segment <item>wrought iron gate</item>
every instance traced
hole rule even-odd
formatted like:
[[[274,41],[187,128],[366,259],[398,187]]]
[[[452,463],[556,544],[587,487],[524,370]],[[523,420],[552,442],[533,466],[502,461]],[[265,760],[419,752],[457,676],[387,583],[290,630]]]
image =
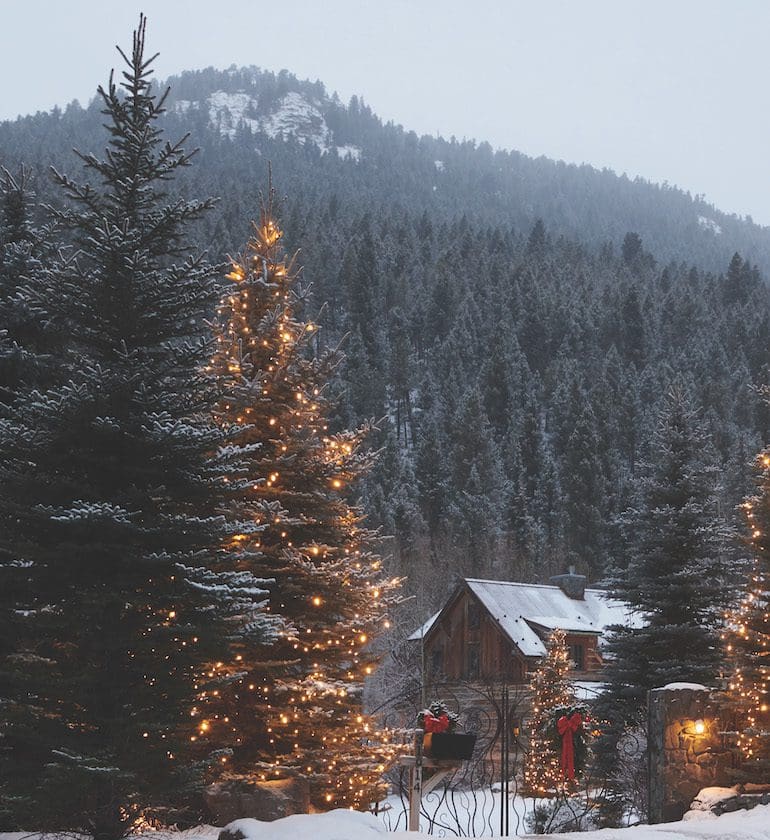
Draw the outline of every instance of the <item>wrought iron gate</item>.
[[[522,717],[526,708],[526,688],[502,684],[453,683],[433,683],[430,687],[430,699],[440,699],[460,714],[462,728],[478,736],[472,760],[466,762],[422,798],[420,811],[422,831],[437,836],[511,836],[524,832],[524,808],[517,781],[524,751],[520,738]],[[405,767],[391,771],[390,778],[393,794],[388,800],[382,818],[391,831],[407,830],[409,781]],[[388,728],[409,732],[421,707],[419,692],[414,691],[389,700],[377,713]],[[411,744],[407,736],[404,749],[409,751]]]

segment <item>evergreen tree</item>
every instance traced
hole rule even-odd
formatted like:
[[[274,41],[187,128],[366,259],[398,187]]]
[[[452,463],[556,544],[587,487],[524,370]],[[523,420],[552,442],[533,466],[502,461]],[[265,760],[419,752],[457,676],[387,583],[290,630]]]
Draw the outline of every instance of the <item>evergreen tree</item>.
[[[375,239],[368,216],[365,216],[361,223],[354,254],[352,269],[344,278],[348,307],[349,324],[351,329],[357,328],[361,334],[369,363],[378,368],[383,364],[381,324],[375,316],[378,307],[380,294],[380,271]]]
[[[530,232],[527,244],[527,250],[539,256],[544,252],[547,241],[547,236],[545,226],[542,219],[538,217]]]
[[[340,408],[342,424],[349,425],[382,417],[386,410],[386,382],[376,368],[369,361],[364,341],[357,326],[350,335],[345,345],[345,356],[341,366],[342,370],[340,386],[343,391],[343,404]]]
[[[35,199],[29,171],[22,167],[17,177],[4,168],[0,170],[0,403],[12,403],[21,389],[45,384],[49,369],[55,365],[53,351],[62,349],[65,343],[60,334],[57,338],[54,326],[43,311],[32,312],[26,299],[25,278],[40,270],[41,262],[54,256],[50,226],[37,227],[33,218],[32,209]]]
[[[270,607],[291,622],[291,629],[268,649],[244,647],[235,665],[242,673],[229,692],[209,699],[205,709],[210,742],[235,742],[232,774],[244,778],[274,779],[297,773],[310,778],[313,804],[321,808],[366,806],[376,796],[384,752],[364,747],[373,727],[361,714],[362,682],[376,664],[370,641],[386,622],[387,606],[393,601],[398,579],[384,580],[379,557],[372,553],[373,535],[361,523],[362,513],[345,499],[351,485],[370,468],[372,457],[360,448],[368,428],[330,434],[327,420],[331,406],[327,385],[340,356],[335,350],[316,357],[309,346],[318,326],[299,317],[305,296],[293,258],[287,261],[271,189],[244,253],[233,264],[215,323],[216,351],[209,368],[225,394],[215,410],[219,425],[233,435],[233,446],[248,459],[244,469],[232,477],[239,482],[242,505],[259,498],[264,512],[233,538],[244,568],[261,577],[270,578]]]
[[[437,400],[431,407],[421,423],[419,436],[415,451],[415,473],[421,506],[431,536],[437,536],[445,523],[450,502],[451,478],[448,460],[446,456],[448,441],[444,433],[439,415],[440,404]]]
[[[657,427],[649,444],[649,460],[640,466],[635,505],[624,512],[622,522],[629,564],[618,572],[612,584],[612,595],[625,602],[640,618],[638,626],[614,626],[606,644],[608,689],[600,698],[596,709],[605,722],[605,733],[599,745],[603,770],[610,776],[615,758],[615,746],[626,725],[644,722],[647,691],[674,682],[715,683],[719,668],[719,627],[727,589],[724,565],[729,529],[719,520],[717,500],[716,471],[709,454],[709,442],[684,390],[672,387],[659,414]]]
[[[567,676],[571,665],[564,631],[555,628],[550,635],[546,645],[546,654],[532,675],[530,686],[532,701],[532,715],[529,721],[530,741],[524,764],[524,784],[527,791],[540,796],[558,789],[562,783],[562,773],[559,754],[553,746],[552,739],[546,731],[554,709],[572,706],[575,701],[574,687]]]
[[[465,397],[455,416],[452,430],[453,460],[453,531],[456,539],[469,556],[472,573],[477,574],[481,571],[481,564],[492,556],[502,531],[509,487],[503,469],[500,454],[477,389],[472,389]]]
[[[638,368],[642,365],[643,360],[646,356],[645,347],[646,340],[643,317],[643,309],[638,290],[635,285],[631,285],[625,293],[621,304],[620,319],[621,329],[620,333],[621,345],[625,358]]]
[[[628,232],[625,236],[621,247],[621,251],[624,262],[630,265],[640,258],[643,252],[643,245],[642,240],[638,233],[634,232]]]
[[[728,696],[738,733],[737,746],[740,761],[735,774],[737,782],[754,782],[766,779],[770,771],[770,665],[767,660],[770,647],[770,562],[768,558],[768,538],[770,522],[770,450],[764,450],[757,459],[756,492],[743,503],[753,557],[753,567],[748,575],[743,595],[737,607],[728,613],[724,636],[727,661]]]
[[[541,547],[539,561],[548,563],[547,567],[556,572],[563,571],[563,515],[564,503],[558,467],[550,449],[546,447],[543,452],[542,469],[534,501],[534,511],[539,522],[543,541]]]
[[[566,544],[571,557],[583,568],[598,570],[602,569],[606,561],[604,554],[604,527],[603,512],[606,508],[606,485],[600,453],[600,447],[595,417],[589,403],[579,418],[568,443],[562,472],[566,497],[565,506],[566,519],[565,528]]]
[[[72,347],[52,388],[21,396],[0,423],[0,810],[4,827],[26,825],[113,840],[147,821],[199,821],[205,768],[228,758],[198,742],[189,716],[202,692],[219,690],[216,662],[227,659],[233,638],[264,638],[275,622],[261,616],[262,584],[250,572],[237,570],[223,544],[240,525],[219,514],[228,496],[209,457],[227,438],[206,416],[212,389],[199,376],[204,348],[196,333],[215,290],[215,271],[204,258],[191,253],[185,230],[212,206],[212,202],[168,200],[166,183],[191,161],[180,144],[164,142],[158,123],[165,97],[156,98],[150,83],[151,61],[144,54],[145,20],[141,15],[121,83],[99,89],[110,138],[105,159],[83,154],[88,184],[55,175],[69,202],[56,216],[77,242],[77,256],[40,265],[28,284],[28,299],[50,308],[68,324]]]
[[[394,538],[394,553],[398,561],[398,568],[413,570],[420,560],[421,547],[419,539],[425,529],[419,505],[417,484],[411,462],[391,429],[377,459],[376,465],[364,483],[362,498],[363,506],[373,524]]]
[[[403,311],[397,306],[392,310],[389,327],[389,339],[390,353],[388,369],[396,412],[396,437],[401,440],[403,427],[403,439],[405,444],[413,438],[411,395],[412,382],[411,369],[411,351],[408,332],[408,325]]]
[[[723,283],[723,300],[726,305],[746,304],[752,293],[761,283],[758,271],[754,268],[736,252],[731,259],[726,276]]]

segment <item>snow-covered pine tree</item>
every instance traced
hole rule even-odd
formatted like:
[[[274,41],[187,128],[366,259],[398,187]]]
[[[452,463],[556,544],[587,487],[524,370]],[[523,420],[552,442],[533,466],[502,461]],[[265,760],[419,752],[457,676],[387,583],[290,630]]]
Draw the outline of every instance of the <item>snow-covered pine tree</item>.
[[[606,481],[601,456],[601,447],[595,415],[589,404],[579,416],[570,436],[564,458],[562,472],[567,500],[565,504],[565,533],[568,556],[582,568],[599,568],[601,561],[597,559],[605,556],[603,543],[604,529],[602,513],[607,507]]]
[[[200,818],[198,787],[212,761],[227,760],[197,738],[191,711],[202,690],[219,690],[216,662],[227,660],[233,636],[264,636],[275,622],[260,611],[265,590],[248,570],[241,571],[223,545],[244,527],[222,515],[229,492],[211,455],[228,440],[209,415],[216,396],[209,379],[200,375],[209,350],[200,336],[204,315],[217,299],[216,269],[190,249],[185,230],[213,204],[169,198],[167,182],[191,161],[181,142],[165,142],[158,121],[165,97],[156,98],[150,82],[152,59],[145,56],[145,19],[141,16],[122,81],[99,89],[110,141],[104,158],[84,154],[85,183],[55,174],[68,202],[56,217],[71,233],[78,251],[70,258],[39,265],[26,284],[28,299],[68,324],[70,345],[58,382],[45,391],[22,395],[0,421],[0,806],[3,826],[74,832],[114,840],[147,820],[175,821]]]
[[[209,698],[206,714],[211,722],[210,741],[236,743],[232,774],[243,779],[272,780],[299,774],[310,779],[312,801],[318,808],[365,807],[373,800],[383,768],[383,750],[368,745],[373,725],[362,716],[361,699],[363,680],[376,664],[370,641],[386,624],[388,605],[394,599],[399,580],[383,578],[380,558],[372,553],[372,534],[361,525],[361,512],[346,501],[351,485],[371,466],[371,456],[360,449],[367,428],[331,434],[328,427],[330,400],[326,387],[340,355],[335,351],[317,355],[311,351],[318,326],[303,317],[304,295],[294,258],[286,259],[272,187],[262,204],[253,235],[241,256],[234,261],[215,324],[216,349],[209,368],[224,393],[215,413],[220,427],[235,435],[234,444],[248,458],[243,496],[260,500],[268,512],[233,539],[245,568],[260,576],[274,578],[270,591],[271,608],[287,618],[294,628],[268,650],[244,645],[238,665],[244,672],[240,681],[221,698]]]
[[[499,546],[504,519],[504,513],[510,488],[504,472],[500,450],[485,412],[478,389],[474,387],[465,394],[456,411],[452,426],[452,476],[453,496],[451,510],[454,537],[466,554],[466,570],[477,576],[485,566],[489,564]]]
[[[719,516],[717,472],[709,439],[698,418],[685,389],[674,386],[665,399],[649,448],[649,460],[641,467],[636,504],[623,514],[623,527],[628,553],[626,568],[619,571],[612,585],[613,596],[626,602],[645,621],[639,628],[615,628],[607,646],[613,655],[607,670],[610,683],[629,699],[637,712],[643,708],[647,691],[676,680],[713,684],[719,670],[719,628],[725,604],[724,568],[729,530]]]
[[[627,549],[627,567],[616,570],[611,590],[614,597],[626,602],[642,619],[639,627],[613,626],[605,647],[608,653],[605,670],[608,687],[594,706],[605,733],[598,739],[596,749],[600,770],[612,784],[617,742],[627,726],[639,725],[645,720],[647,691],[674,682],[695,682],[713,686],[719,671],[719,628],[729,588],[725,586],[724,563],[728,551],[729,527],[720,519],[716,469],[711,456],[711,444],[683,387],[673,387],[667,394],[648,447],[648,459],[640,464],[635,504],[623,514],[621,524]]]
[[[554,747],[553,738],[546,730],[555,708],[574,706],[575,700],[574,687],[568,677],[570,662],[565,631],[556,628],[550,635],[546,645],[546,654],[532,675],[530,684],[532,711],[528,724],[529,744],[524,763],[524,788],[532,794],[542,796],[559,789],[563,781],[559,750]]]
[[[46,382],[49,370],[54,367],[64,343],[51,320],[30,309],[25,292],[25,278],[38,271],[41,262],[53,256],[50,226],[37,226],[33,217],[35,194],[31,187],[31,174],[22,166],[16,175],[0,167],[0,403],[12,403],[21,389],[42,385]]]
[[[770,537],[770,449],[765,449],[757,458],[756,493],[743,502],[753,557],[753,563],[740,604],[728,613],[724,635],[727,663],[728,695],[737,730],[740,761],[735,773],[735,780],[742,782],[762,782],[770,778],[770,665],[768,652],[770,648],[770,559],[767,554]]]

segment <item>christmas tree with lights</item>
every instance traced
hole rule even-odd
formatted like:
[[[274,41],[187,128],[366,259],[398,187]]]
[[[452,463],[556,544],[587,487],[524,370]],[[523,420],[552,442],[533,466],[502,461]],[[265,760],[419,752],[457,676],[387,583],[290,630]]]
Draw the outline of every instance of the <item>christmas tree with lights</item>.
[[[568,676],[571,665],[564,630],[556,629],[551,633],[546,645],[546,653],[533,675],[530,683],[532,714],[528,726],[530,733],[529,747],[525,758],[524,773],[524,788],[535,795],[543,796],[560,790],[564,783],[559,750],[555,742],[554,733],[550,731],[556,711],[569,709],[575,702],[574,688]]]
[[[232,774],[242,779],[271,780],[295,776],[308,778],[315,807],[364,807],[374,799],[390,748],[379,741],[361,711],[362,682],[376,664],[369,642],[387,623],[388,605],[393,601],[399,581],[383,577],[380,558],[372,553],[373,534],[361,525],[361,513],[346,500],[346,492],[371,465],[371,456],[360,448],[368,429],[330,433],[327,419],[331,405],[327,385],[340,356],[337,351],[314,353],[318,326],[302,317],[306,296],[294,258],[287,259],[277,218],[273,188],[261,204],[260,217],[243,254],[233,262],[214,327],[216,348],[208,370],[225,395],[216,408],[216,420],[232,439],[228,452],[248,459],[247,472],[236,471],[231,478],[241,486],[241,504],[260,506],[248,529],[234,536],[229,549],[239,551],[242,565],[260,578],[270,578],[270,608],[291,626],[271,649],[245,644],[232,668],[241,675],[224,697],[209,698],[203,707],[210,740],[234,746]]]
[[[729,705],[735,721],[739,763],[735,773],[736,781],[761,783],[770,781],[770,557],[770,450],[765,450],[757,460],[757,493],[743,503],[753,556],[753,566],[748,576],[745,593],[738,606],[727,614],[724,637],[726,647]]]

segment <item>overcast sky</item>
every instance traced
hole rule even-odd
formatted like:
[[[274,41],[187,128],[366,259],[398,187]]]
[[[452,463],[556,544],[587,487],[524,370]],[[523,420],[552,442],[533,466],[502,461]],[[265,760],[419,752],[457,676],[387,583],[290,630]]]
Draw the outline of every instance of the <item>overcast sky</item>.
[[[302,78],[320,79],[346,101],[354,93],[361,95],[379,115],[419,132],[489,141],[493,146],[594,165],[673,184],[704,196],[721,208],[770,225],[770,2],[763,0],[437,0],[185,0],[0,0],[0,120],[53,107],[76,98],[86,103],[117,60],[114,44],[128,45],[140,9],[148,13],[148,46],[161,54],[156,66],[161,77],[190,68],[252,64],[275,71],[285,68]]]

